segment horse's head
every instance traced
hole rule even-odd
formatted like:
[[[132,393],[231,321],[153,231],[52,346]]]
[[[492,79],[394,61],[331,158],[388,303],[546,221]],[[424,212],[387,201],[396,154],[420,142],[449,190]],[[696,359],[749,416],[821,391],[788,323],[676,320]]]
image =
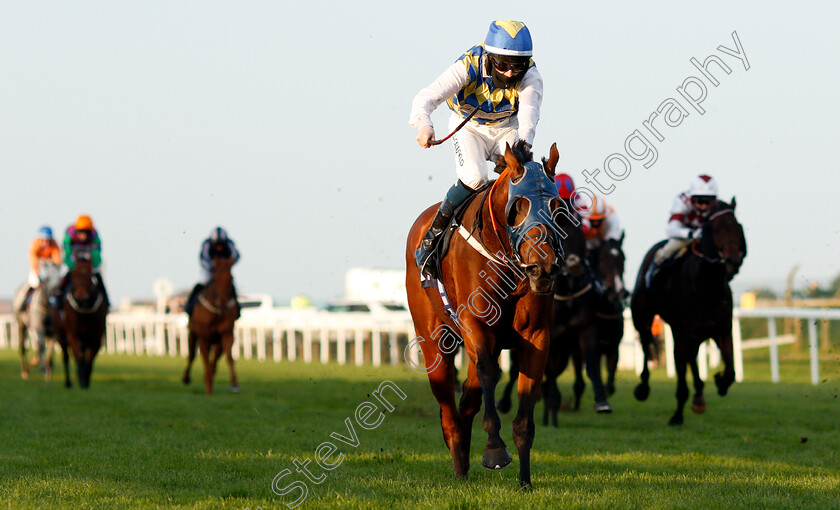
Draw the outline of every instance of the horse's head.
[[[61,278],[60,270],[60,266],[50,261],[48,262],[42,262],[39,267],[39,275],[42,287],[48,291],[49,294],[59,283]]]
[[[703,227],[701,242],[702,251],[705,259],[710,262],[723,265],[728,279],[732,279],[739,271],[747,252],[746,242],[742,226],[736,219],[735,212],[736,202],[734,196],[730,205],[722,201],[717,202],[714,212],[710,215],[709,220]]]
[[[561,236],[554,221],[555,212],[561,207],[561,201],[558,195],[553,180],[554,170],[559,154],[550,168],[530,160],[530,153],[522,154],[522,145],[518,144],[512,151],[508,145],[504,157],[505,171],[500,180],[506,179],[507,193],[504,207],[506,222],[506,230],[514,258],[528,277],[531,291],[537,294],[547,294],[552,292],[553,282],[561,270],[563,251],[560,240]],[[557,154],[555,146],[552,146],[553,154]]]
[[[71,291],[73,298],[80,302],[89,300],[96,295],[97,290],[96,285],[93,279],[93,271],[90,259],[80,258],[76,263],[74,267],[70,272]]]
[[[604,241],[598,249],[596,264],[596,268],[602,283],[605,288],[607,297],[611,302],[619,302],[624,299],[627,292],[624,287],[623,278],[625,261],[625,257],[622,247],[624,236],[623,231],[621,236],[618,240],[614,239],[608,239]]]

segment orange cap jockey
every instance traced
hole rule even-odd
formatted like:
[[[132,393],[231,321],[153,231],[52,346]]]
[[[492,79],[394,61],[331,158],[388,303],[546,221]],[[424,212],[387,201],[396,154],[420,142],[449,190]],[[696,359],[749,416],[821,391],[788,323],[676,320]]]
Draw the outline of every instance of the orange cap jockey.
[[[77,230],[93,230],[93,224],[91,218],[87,215],[80,215],[75,222],[75,226]]]

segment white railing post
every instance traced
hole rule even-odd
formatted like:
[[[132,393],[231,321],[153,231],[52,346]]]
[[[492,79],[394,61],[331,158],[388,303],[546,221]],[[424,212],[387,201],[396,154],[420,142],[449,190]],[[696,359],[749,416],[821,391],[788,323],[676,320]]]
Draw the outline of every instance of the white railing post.
[[[811,379],[813,385],[819,385],[819,369],[818,346],[816,319],[812,318],[808,320],[809,332],[809,344],[811,363]]]
[[[272,336],[272,340],[273,360],[276,362],[280,362],[282,359],[282,339],[283,331],[276,323],[273,327]]]
[[[381,365],[381,332],[378,326],[371,327],[371,358],[373,366],[377,367]]]
[[[772,382],[777,383],[780,381],[778,348],[776,322],[775,317],[768,317],[768,333],[770,344],[770,352],[771,378]]]
[[[325,364],[329,362],[329,329],[325,327],[321,327],[320,332],[320,363]]]
[[[340,326],[337,331],[337,362],[342,365],[346,364],[346,330],[344,327]]]
[[[742,335],[739,318],[733,316],[732,333],[732,343],[734,363],[735,378],[736,382],[743,382],[743,377],[744,373],[743,366]]]
[[[305,363],[312,363],[312,331],[308,326],[303,329],[303,358]]]
[[[364,362],[364,333],[362,329],[356,328],[354,331],[355,353],[355,362],[356,366],[362,366]]]

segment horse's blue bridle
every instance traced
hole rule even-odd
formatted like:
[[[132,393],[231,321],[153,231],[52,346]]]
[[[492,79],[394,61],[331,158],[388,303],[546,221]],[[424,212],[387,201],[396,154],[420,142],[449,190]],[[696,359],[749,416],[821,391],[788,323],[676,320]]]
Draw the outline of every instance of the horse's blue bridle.
[[[518,259],[520,246],[526,238],[525,234],[536,226],[546,226],[546,234],[553,237],[545,240],[553,247],[558,261],[563,258],[563,250],[558,240],[553,218],[549,204],[551,199],[560,199],[555,185],[545,172],[540,164],[532,161],[524,163],[524,171],[522,176],[515,182],[511,179],[508,190],[508,200],[505,210],[505,217],[509,220],[511,211],[518,199],[527,199],[530,205],[528,213],[525,219],[517,225],[513,226],[506,222],[507,230],[514,256]]]

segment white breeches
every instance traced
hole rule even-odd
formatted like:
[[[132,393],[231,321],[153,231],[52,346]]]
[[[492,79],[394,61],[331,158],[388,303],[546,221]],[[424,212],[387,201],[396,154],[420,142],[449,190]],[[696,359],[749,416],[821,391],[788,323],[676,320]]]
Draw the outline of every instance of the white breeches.
[[[36,271],[30,270],[28,278],[28,285],[32,288],[36,288],[38,287],[40,283],[40,279]]]
[[[469,122],[452,137],[455,159],[457,177],[465,184],[473,189],[488,181],[488,160],[495,166],[495,161],[499,156],[504,154],[506,144],[513,145],[518,139],[518,121],[516,117],[493,126],[479,125]],[[449,127],[450,133],[464,120],[454,113],[449,119]]]
[[[654,256],[654,264],[660,265],[674,254],[684,247],[688,246],[694,239],[687,239],[671,238],[663,247],[658,250]]]

